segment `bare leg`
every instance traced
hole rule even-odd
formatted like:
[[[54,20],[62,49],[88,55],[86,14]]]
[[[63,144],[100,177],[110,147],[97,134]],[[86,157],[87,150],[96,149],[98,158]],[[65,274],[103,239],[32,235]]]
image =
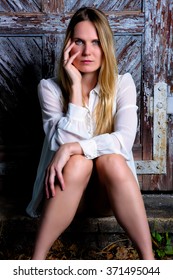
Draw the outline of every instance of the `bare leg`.
[[[105,186],[107,190],[108,197],[114,214],[116,218],[120,224],[124,229],[135,244],[138,250],[141,259],[150,260],[154,259],[152,248],[151,237],[150,232],[143,201],[140,190],[135,178],[127,164],[124,158],[120,155],[104,155],[96,160],[96,166],[98,174],[100,180]]]
[[[61,191],[60,187],[57,185],[56,192],[56,196],[48,200],[47,200],[43,215],[42,215],[40,228],[38,234],[32,259],[38,260],[45,259],[48,252],[53,243],[60,235],[69,225],[73,219],[75,214],[84,191],[86,187],[92,172],[92,168],[93,164],[92,161],[85,158],[79,155],[75,155],[70,158],[64,169],[63,175],[65,182],[65,190]]]

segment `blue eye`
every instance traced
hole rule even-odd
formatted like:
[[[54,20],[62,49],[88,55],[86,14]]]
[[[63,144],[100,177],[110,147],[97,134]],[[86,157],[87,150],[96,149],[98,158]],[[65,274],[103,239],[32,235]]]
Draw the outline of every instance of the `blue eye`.
[[[83,41],[79,39],[77,39],[76,41],[75,39],[75,44],[80,46],[81,45],[83,44]]]
[[[100,45],[100,41],[98,40],[94,40],[93,43],[93,45]]]

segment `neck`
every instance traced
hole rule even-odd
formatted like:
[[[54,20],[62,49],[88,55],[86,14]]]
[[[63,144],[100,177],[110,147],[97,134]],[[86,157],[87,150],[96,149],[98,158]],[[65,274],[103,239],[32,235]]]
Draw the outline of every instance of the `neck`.
[[[93,76],[93,73],[88,73],[90,74],[84,74],[82,77],[82,86],[83,96],[85,97],[89,97],[89,92],[96,86],[98,79],[98,74],[97,76],[95,72]]]

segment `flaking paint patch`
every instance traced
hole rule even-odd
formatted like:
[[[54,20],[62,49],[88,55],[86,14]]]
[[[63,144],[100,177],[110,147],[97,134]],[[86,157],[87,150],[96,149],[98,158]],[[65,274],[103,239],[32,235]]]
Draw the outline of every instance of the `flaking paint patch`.
[[[135,162],[138,175],[139,174],[165,174],[166,172],[166,163],[167,141],[167,116],[166,112],[167,96],[167,84],[164,82],[158,82],[154,87],[154,113],[153,134],[153,160],[137,161]]]

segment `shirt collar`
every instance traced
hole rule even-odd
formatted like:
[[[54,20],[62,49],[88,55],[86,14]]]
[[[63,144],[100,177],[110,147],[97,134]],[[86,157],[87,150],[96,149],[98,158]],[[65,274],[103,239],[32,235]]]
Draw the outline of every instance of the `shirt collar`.
[[[93,90],[97,95],[99,95],[100,89],[100,84],[99,86],[98,82]]]

